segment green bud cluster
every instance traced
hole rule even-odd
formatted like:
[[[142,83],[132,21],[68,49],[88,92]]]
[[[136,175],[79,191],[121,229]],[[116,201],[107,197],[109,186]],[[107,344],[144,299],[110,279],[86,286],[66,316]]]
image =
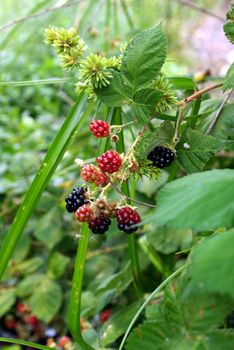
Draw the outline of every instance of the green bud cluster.
[[[162,113],[173,108],[174,105],[177,101],[177,99],[175,91],[173,90],[171,85],[168,79],[162,74],[161,74],[151,83],[150,88],[156,89],[160,92],[161,96],[158,102],[156,107],[156,111]]]

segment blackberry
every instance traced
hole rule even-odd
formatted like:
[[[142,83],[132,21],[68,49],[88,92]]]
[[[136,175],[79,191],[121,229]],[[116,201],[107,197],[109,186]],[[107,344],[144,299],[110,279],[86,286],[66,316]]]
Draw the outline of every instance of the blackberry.
[[[66,204],[66,208],[69,213],[75,212],[78,208],[87,203],[86,199],[85,198],[85,193],[87,190],[83,188],[81,188],[77,187],[79,188],[74,188],[73,190],[68,196],[65,200]]]
[[[113,150],[110,150],[108,151],[97,158],[97,162],[99,167],[101,170],[102,171],[111,174],[118,171],[122,163],[122,161],[121,157],[118,152],[117,152]]]
[[[117,221],[119,230],[124,231],[124,232],[129,234],[132,233],[137,230],[137,227],[132,227],[137,224],[141,221],[140,215],[135,211],[135,210],[130,207],[124,207],[122,208],[117,210]]]
[[[161,169],[170,166],[173,161],[175,157],[175,153],[170,149],[162,146],[157,146],[148,154],[147,159],[151,161],[152,161],[154,167],[160,168]]]
[[[89,223],[89,227],[95,235],[96,234],[104,234],[107,230],[108,232],[109,227],[111,223],[111,221],[106,215],[102,214],[100,216],[96,217],[91,221]]]

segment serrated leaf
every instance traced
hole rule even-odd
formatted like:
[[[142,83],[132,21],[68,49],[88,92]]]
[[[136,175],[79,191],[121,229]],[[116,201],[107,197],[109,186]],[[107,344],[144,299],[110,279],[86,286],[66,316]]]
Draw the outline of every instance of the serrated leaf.
[[[135,92],[140,89],[146,88],[157,75],[161,69],[165,61],[166,55],[166,38],[161,25],[159,25],[151,29],[143,31],[136,35],[129,43],[124,53],[122,63],[121,70],[128,80],[133,89],[134,93]]]
[[[226,17],[227,19],[232,20],[234,19],[234,4],[231,4],[231,7],[229,11],[227,12]]]
[[[234,218],[233,214],[234,208],[234,185],[234,170],[226,169],[222,170],[213,170],[200,173],[196,173],[176,180],[167,184],[161,189],[157,198],[157,210],[154,215],[149,220],[155,224],[160,225],[166,224],[168,227],[179,228],[191,228],[197,231],[205,229],[214,229],[220,226],[232,227],[234,223]]]
[[[102,341],[102,345],[105,346],[112,343],[122,335],[126,330],[131,320],[135,314],[141,303],[137,302],[135,303],[130,305],[118,311],[112,316],[110,318],[104,325],[101,330],[103,334]]]
[[[57,282],[48,279],[44,279],[43,283],[42,283],[37,287],[32,295],[29,300],[29,304],[32,309],[32,312],[41,320],[47,323],[51,321],[58,311],[61,305],[62,301],[62,293],[61,288]]]
[[[16,295],[19,297],[24,297],[30,295],[41,281],[42,281],[45,276],[42,274],[35,274],[27,276],[22,280],[21,280],[17,286],[16,291]]]
[[[226,91],[226,90],[234,88],[234,63],[232,63],[232,64],[229,68],[227,73],[225,77],[223,88],[224,91]]]
[[[150,117],[154,116],[156,107],[160,97],[160,92],[154,89],[142,89],[137,92],[133,97],[133,102],[131,106],[131,112],[134,117],[134,119],[138,120],[142,122],[148,122],[150,118]]]
[[[233,287],[234,283],[233,267],[234,255],[233,245],[234,237],[234,228],[233,230],[218,234],[203,241],[194,251],[191,258],[192,259],[191,272],[192,284],[203,291],[217,293],[224,295],[229,295],[234,299],[234,291]]]
[[[190,173],[195,172],[202,170],[209,160],[210,156],[217,151],[225,148],[225,142],[212,136],[208,136],[203,134],[198,131],[193,130],[188,128],[183,133],[179,142],[176,147],[178,160],[183,167]]]
[[[133,91],[124,75],[119,72],[114,70],[110,70],[111,73],[113,77],[110,81],[110,84],[105,87],[99,88],[101,89],[96,89],[95,92],[101,101],[106,105],[114,107],[121,106],[130,102],[133,94]]]
[[[233,22],[229,22],[225,24],[223,28],[224,28],[224,32],[229,41],[233,44],[234,44],[234,24]]]
[[[8,288],[0,291],[0,317],[1,317],[9,311],[14,304],[16,299],[15,292],[16,291],[12,288]]]

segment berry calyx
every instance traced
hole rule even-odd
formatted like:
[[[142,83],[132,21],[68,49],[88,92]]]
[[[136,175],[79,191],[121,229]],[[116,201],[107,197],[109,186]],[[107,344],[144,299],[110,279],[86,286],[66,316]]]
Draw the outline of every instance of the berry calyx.
[[[166,167],[170,166],[173,161],[175,157],[175,153],[170,149],[162,146],[157,146],[148,154],[147,159],[152,161],[152,164],[154,167],[161,168],[161,169]]]
[[[86,204],[77,209],[79,210],[77,210],[75,213],[75,216],[78,221],[83,222],[90,222],[94,217],[93,211],[92,210],[90,206],[91,205]]]
[[[68,196],[65,200],[66,204],[66,208],[69,213],[75,212],[78,208],[87,203],[86,198],[86,192],[87,190],[85,188],[81,188],[77,187],[79,188],[74,188],[73,190]]]
[[[104,121],[100,120],[93,120],[90,125],[90,130],[93,134],[95,137],[100,138],[109,136],[110,132],[109,131],[110,128],[108,123]]]
[[[121,157],[118,152],[117,152],[113,150],[110,150],[108,151],[97,158],[97,162],[100,169],[104,172],[111,174],[118,171],[122,163],[122,161]]]
[[[109,309],[105,309],[107,310],[103,310],[99,315],[99,319],[101,323],[105,323],[110,317],[112,313],[113,312]]]
[[[111,223],[111,220],[104,214],[99,215],[101,216],[96,217],[92,220],[89,223],[89,227],[95,235],[96,234],[104,234],[107,230],[108,232],[109,227]]]
[[[117,221],[119,230],[121,230],[129,234],[137,230],[137,227],[132,227],[137,224],[141,221],[140,215],[135,211],[135,210],[130,207],[124,207],[117,210]]]

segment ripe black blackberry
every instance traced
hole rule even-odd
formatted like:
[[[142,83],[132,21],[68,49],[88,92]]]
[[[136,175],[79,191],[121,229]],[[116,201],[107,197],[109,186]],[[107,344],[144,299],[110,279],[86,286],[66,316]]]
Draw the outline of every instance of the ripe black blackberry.
[[[69,213],[75,212],[78,208],[87,203],[85,196],[87,189],[77,187],[79,188],[74,188],[73,190],[68,196],[65,200],[66,204],[66,208]]]
[[[99,215],[101,216],[96,217],[91,221],[89,223],[89,227],[95,235],[96,234],[104,234],[107,230],[108,232],[109,227],[111,223],[111,220],[104,214]]]
[[[148,154],[147,159],[152,161],[154,167],[161,168],[161,169],[166,167],[170,166],[173,161],[175,157],[175,153],[170,149],[162,146],[157,146]]]
[[[122,208],[117,210],[117,221],[119,230],[123,231],[128,234],[130,234],[136,231],[137,229],[138,228],[133,226],[141,222],[141,220],[140,215],[137,213],[138,212],[130,207],[124,207]]]

